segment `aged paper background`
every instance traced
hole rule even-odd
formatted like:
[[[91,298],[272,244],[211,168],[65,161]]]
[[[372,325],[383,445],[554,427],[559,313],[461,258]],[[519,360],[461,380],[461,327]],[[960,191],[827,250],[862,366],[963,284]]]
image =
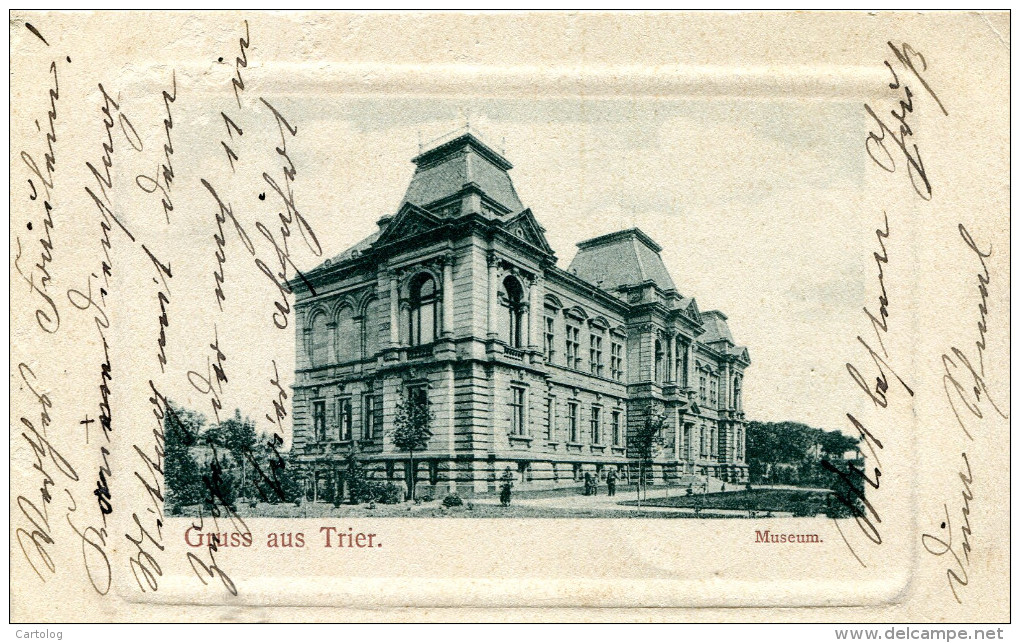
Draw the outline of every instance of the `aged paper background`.
[[[970,13],[588,14],[14,13],[11,22],[11,534],[12,620],[30,621],[479,618],[592,619],[964,621],[1009,619],[1009,172],[1008,15]],[[222,550],[216,560],[239,590],[231,596],[216,577],[198,578],[181,537],[190,519],[167,517],[158,540],[158,591],[139,591],[132,512],[149,521],[145,491],[133,474],[153,428],[149,379],[169,398],[198,409],[209,403],[189,385],[185,372],[205,365],[215,330],[232,370],[223,405],[262,417],[273,398],[272,362],[290,385],[294,361],[294,329],[272,325],[277,293],[228,237],[224,312],[213,299],[215,212],[201,178],[229,189],[239,212],[257,210],[263,171],[281,173],[274,151],[281,133],[258,97],[275,104],[297,130],[286,146],[297,172],[293,191],[328,258],[367,235],[400,201],[419,142],[470,121],[505,144],[521,199],[535,212],[565,266],[578,240],[637,225],[663,244],[666,264],[703,307],[724,309],[736,336],[753,351],[744,400],[749,416],[855,431],[845,415],[853,412],[882,442],[880,487],[869,497],[881,514],[881,546],[871,544],[852,520],[842,525],[858,562],[830,519],[736,520],[546,520],[360,519],[342,524],[381,535],[384,549]],[[875,330],[861,308],[876,309],[882,293],[875,258],[884,211],[889,220],[883,281],[888,302],[887,367],[909,383],[913,397],[892,380],[889,408],[878,408],[847,376],[850,361],[873,380],[877,365],[856,337],[874,343]],[[902,111],[886,62],[898,64],[888,42],[920,52],[930,93],[911,75],[912,110],[904,115],[931,187],[930,200],[919,197],[894,138],[903,132],[889,110]],[[95,423],[87,446],[81,421],[100,414],[103,354],[113,366],[106,382],[114,428],[107,461],[112,508],[101,548],[82,544],[81,530],[101,523],[93,492],[102,462]],[[164,160],[165,99],[173,84],[173,210],[166,218],[157,196],[136,188],[136,174],[153,174]],[[135,242],[110,223],[108,250],[93,192],[107,140],[112,140],[110,199]],[[103,351],[94,306],[80,311],[67,291],[84,291],[105,262],[110,269]],[[143,245],[172,267],[164,370],[160,369],[158,274]],[[825,542],[810,548],[754,544],[754,531],[765,526],[776,531],[818,531]],[[868,156],[868,132],[879,131],[866,102],[894,129],[885,139],[897,169],[885,172]],[[312,542],[326,520],[255,519],[252,534],[304,531]],[[231,134],[220,113],[232,109],[248,118],[233,174],[220,143]],[[926,552],[923,534],[937,534],[948,512],[955,534],[951,553]],[[232,84],[246,20],[249,34],[241,93]],[[983,378],[966,378],[955,346],[972,362],[983,352]],[[953,554],[965,557],[966,587],[946,580]],[[304,271],[323,259],[294,242],[293,262]],[[60,313],[59,330],[35,312],[46,307],[42,289]],[[968,488],[969,552],[962,551],[960,524]],[[48,447],[21,434],[46,422]],[[55,450],[81,475],[77,482],[60,473]],[[116,102],[107,139],[103,92]],[[129,118],[141,150],[131,147],[119,112]],[[946,384],[946,353],[964,392]],[[52,230],[43,226],[43,191],[52,205]],[[965,490],[959,475],[965,452],[972,477]],[[960,224],[969,232],[986,265],[961,237]],[[20,530],[47,532],[26,547]],[[964,398],[979,410],[955,419]]]

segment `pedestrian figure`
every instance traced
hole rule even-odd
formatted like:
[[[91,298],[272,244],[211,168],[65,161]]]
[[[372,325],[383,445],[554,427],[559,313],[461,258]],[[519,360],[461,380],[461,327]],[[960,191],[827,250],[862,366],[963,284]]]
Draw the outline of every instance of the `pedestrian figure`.
[[[507,466],[501,477],[500,501],[502,506],[506,507],[510,505],[514,476],[509,466]]]
[[[607,473],[606,479],[608,491],[608,496],[615,496],[617,477],[616,471],[612,469]]]
[[[592,494],[592,477],[590,472],[586,472],[584,475],[584,495],[588,496]]]
[[[599,477],[598,472],[592,476],[592,495],[596,496],[598,495]]]

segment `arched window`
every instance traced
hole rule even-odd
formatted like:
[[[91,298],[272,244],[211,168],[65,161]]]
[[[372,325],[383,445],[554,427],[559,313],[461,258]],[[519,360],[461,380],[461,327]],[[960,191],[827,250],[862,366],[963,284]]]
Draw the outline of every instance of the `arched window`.
[[[502,303],[506,309],[508,334],[507,341],[510,346],[520,348],[524,343],[524,320],[523,289],[519,281],[513,277],[507,277],[503,283],[506,298]]]
[[[663,371],[664,353],[662,343],[659,339],[656,338],[654,348],[655,353],[654,372],[654,378],[656,382],[661,383],[663,379]]]
[[[741,377],[735,376],[733,384],[733,396],[732,405],[733,409],[740,411],[742,409],[741,392]]]
[[[354,319],[354,312],[349,306],[345,306],[338,312],[336,329],[337,337],[337,363],[344,363],[360,359],[360,340]]]
[[[309,355],[312,367],[320,367],[327,364],[330,350],[330,338],[326,314],[318,314],[313,320],[310,327],[309,348]]]
[[[409,302],[410,306],[409,345],[419,345],[431,343],[436,337],[436,328],[438,293],[435,281],[429,273],[422,273],[414,278],[411,284]]]
[[[364,336],[363,342],[364,350],[364,356],[367,358],[373,358],[378,349],[379,327],[379,321],[377,307],[377,301],[373,299],[367,303],[364,309],[362,329]]]

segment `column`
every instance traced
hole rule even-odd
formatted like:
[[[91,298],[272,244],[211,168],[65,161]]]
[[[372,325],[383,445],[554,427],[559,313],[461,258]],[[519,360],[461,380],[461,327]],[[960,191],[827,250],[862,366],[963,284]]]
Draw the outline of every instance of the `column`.
[[[733,408],[730,393],[732,372],[730,363],[726,361],[723,371],[723,380],[720,384],[720,408],[727,409]]]
[[[399,299],[398,282],[396,273],[392,271],[390,273],[389,293],[390,305],[390,343],[393,348],[399,346]]]
[[[676,383],[675,370],[675,333],[670,333],[668,338],[666,350],[667,354],[664,361],[664,366],[666,369],[666,374],[665,381],[668,383]]]
[[[674,460],[680,460],[680,451],[681,437],[683,429],[682,415],[678,410],[675,415],[675,423],[674,448]]]
[[[543,283],[537,275],[531,284],[530,299],[529,332],[529,346],[535,350],[541,350],[543,342],[544,322]]]
[[[453,333],[454,312],[453,275],[453,259],[451,255],[443,258],[443,277],[442,296],[443,300],[442,304],[443,318],[442,322],[443,334],[444,337],[452,337]]]
[[[694,342],[690,341],[687,345],[686,349],[687,355],[687,367],[686,371],[687,387],[690,388],[694,388],[698,385],[695,381],[695,369],[694,346]]]
[[[497,275],[497,260],[494,253],[489,253],[488,260],[488,299],[487,303],[488,313],[488,319],[487,330],[489,338],[495,338],[498,332],[496,315],[497,311],[498,292]]]

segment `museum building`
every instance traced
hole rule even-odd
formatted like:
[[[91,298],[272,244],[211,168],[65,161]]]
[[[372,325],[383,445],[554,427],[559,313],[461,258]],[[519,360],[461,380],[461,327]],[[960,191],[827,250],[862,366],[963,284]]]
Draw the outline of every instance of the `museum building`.
[[[648,475],[655,484],[704,484],[709,477],[728,482],[746,482],[745,425],[741,394],[749,352],[734,343],[723,312],[699,310],[693,296],[680,294],[660,256],[661,247],[638,228],[618,231],[578,243],[578,252],[567,269],[560,268],[535,215],[521,203],[508,173],[512,164],[470,132],[427,149],[413,160],[416,170],[396,214],[378,219],[378,231],[290,283],[296,295],[296,369],[293,402],[293,456],[314,495],[342,487],[343,458],[355,447],[374,478],[404,481],[410,473],[409,454],[394,447],[391,433],[400,400],[427,400],[432,416],[428,445],[414,455],[417,489],[473,495],[493,492],[507,466],[516,474],[518,489],[577,485],[588,472],[602,479],[613,468],[624,481],[636,478],[639,467],[634,441],[646,426],[660,427]]]

